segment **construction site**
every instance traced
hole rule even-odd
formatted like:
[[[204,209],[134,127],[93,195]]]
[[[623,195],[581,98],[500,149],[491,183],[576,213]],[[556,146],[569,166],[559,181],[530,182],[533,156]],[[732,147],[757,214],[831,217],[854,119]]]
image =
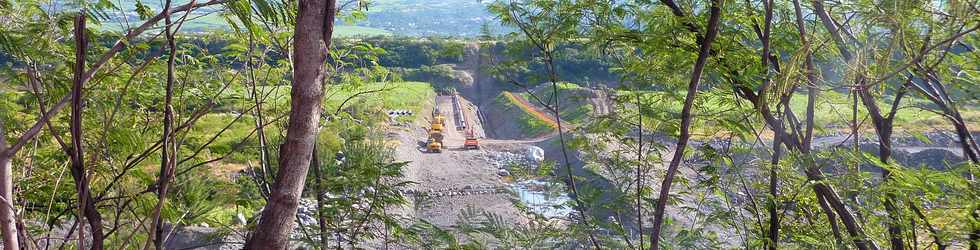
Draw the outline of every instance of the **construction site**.
[[[513,186],[506,182],[507,176],[499,162],[494,162],[491,155],[495,152],[520,151],[523,145],[511,141],[503,142],[487,139],[479,115],[479,108],[456,93],[437,96],[428,116],[420,119],[425,126],[417,127],[398,133],[398,138],[401,142],[397,150],[399,160],[411,161],[406,170],[406,178],[418,183],[408,193],[414,197],[413,217],[424,219],[438,226],[453,226],[461,213],[470,208],[477,208],[493,212],[515,222],[522,222],[524,217],[512,204],[511,190]]]
[[[406,192],[410,198],[410,204],[397,211],[407,217],[428,221],[437,226],[449,229],[464,223],[460,221],[472,212],[492,214],[512,225],[526,225],[533,217],[555,218],[554,222],[561,224],[573,211],[569,205],[571,198],[562,177],[562,169],[542,175],[518,176],[518,172],[532,172],[547,161],[553,164],[565,164],[557,134],[558,126],[553,114],[540,104],[527,99],[525,95],[510,92],[508,87],[487,76],[480,75],[478,53],[470,50],[467,62],[456,66],[456,71],[467,76],[461,81],[442,91],[438,91],[433,100],[418,100],[429,103],[416,115],[413,123],[388,133],[389,140],[397,141],[396,160],[409,162],[405,169],[405,180],[414,182]],[[580,184],[583,188],[611,189],[606,193],[614,196],[618,193],[608,181],[584,169],[584,163],[578,159],[578,152],[569,152],[572,173],[588,180]],[[584,98],[573,106],[605,111],[608,100]],[[532,120],[541,126],[533,129],[520,125]],[[593,212],[598,216],[607,216],[613,213],[599,209]],[[585,96],[605,98],[586,90]],[[575,123],[564,123],[566,129],[575,128]]]

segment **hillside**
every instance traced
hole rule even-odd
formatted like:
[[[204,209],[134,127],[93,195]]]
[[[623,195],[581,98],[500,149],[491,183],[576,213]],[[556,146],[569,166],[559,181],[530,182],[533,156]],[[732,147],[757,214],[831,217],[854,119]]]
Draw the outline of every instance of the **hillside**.
[[[411,36],[441,36],[474,37],[480,34],[481,25],[488,24],[499,32],[503,31],[501,27],[493,21],[494,17],[485,9],[485,5],[479,1],[463,0],[381,0],[367,3],[366,19],[351,23],[340,22],[335,31],[339,37],[358,37],[388,35]],[[135,10],[138,2],[150,8],[150,12],[162,10],[162,2],[154,1],[124,0],[109,0],[119,11],[107,11],[108,20],[100,27],[105,30],[121,31],[140,20]],[[205,8],[188,16],[189,22],[182,28],[188,32],[205,32],[213,30],[230,30],[220,8]],[[73,4],[65,4],[58,6],[67,9],[77,9]],[[176,0],[173,4],[186,4],[189,0]],[[353,4],[347,11],[351,11],[357,5]],[[63,4],[69,1],[58,0]]]

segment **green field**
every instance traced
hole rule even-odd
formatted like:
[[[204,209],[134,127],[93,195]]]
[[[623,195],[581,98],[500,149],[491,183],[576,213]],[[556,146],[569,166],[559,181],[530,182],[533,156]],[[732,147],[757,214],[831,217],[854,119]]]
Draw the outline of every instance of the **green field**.
[[[849,130],[849,125],[852,114],[852,100],[848,94],[834,91],[821,91],[815,105],[815,134],[820,135],[827,135]],[[949,121],[940,115],[920,108],[929,106],[928,101],[912,96],[906,96],[902,101],[895,119],[895,131],[930,131],[939,128],[950,129]],[[711,134],[719,130],[718,118],[711,115],[726,113],[729,109],[752,109],[752,104],[742,100],[740,107],[734,103],[732,97],[727,93],[706,91],[700,93],[696,100],[695,119],[695,130],[700,130],[702,134]],[[683,105],[683,99],[686,91],[669,92],[657,91],[643,91],[644,103],[652,109],[660,111],[653,117],[645,117],[644,124],[659,124],[667,126],[675,126]],[[807,95],[803,92],[794,95],[791,100],[790,105],[797,117],[803,118],[807,101]],[[960,107],[960,111],[967,124],[980,124],[980,108],[973,106]],[[878,106],[885,112],[891,107],[892,95],[878,99]],[[867,112],[863,105],[859,103],[858,112],[859,119],[865,119]],[[861,127],[865,129],[873,129],[869,121],[865,121]],[[618,91],[617,95],[626,95],[635,92],[631,91]],[[758,116],[746,117],[753,121],[758,121]],[[635,113],[635,110],[625,110],[624,113]]]
[[[419,113],[426,104],[434,101],[435,92],[430,83],[420,82],[389,82],[385,83],[372,83],[364,85],[354,89],[347,89],[343,88],[333,89],[328,89],[325,95],[324,107],[328,109],[335,109],[346,100],[354,96],[358,93],[372,91],[382,90],[384,91],[358,95],[346,103],[344,108],[351,107],[351,105],[366,106],[370,106],[385,109],[395,109],[408,110]]]

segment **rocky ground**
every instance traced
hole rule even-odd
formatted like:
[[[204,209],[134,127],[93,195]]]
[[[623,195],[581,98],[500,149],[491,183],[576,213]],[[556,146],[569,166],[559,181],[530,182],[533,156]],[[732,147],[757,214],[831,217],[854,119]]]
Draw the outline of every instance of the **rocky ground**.
[[[393,140],[400,142],[396,148],[396,160],[412,162],[405,168],[405,180],[415,182],[406,192],[413,198],[413,203],[402,212],[438,226],[449,228],[458,224],[461,215],[470,208],[497,214],[510,223],[521,224],[527,221],[525,214],[517,209],[511,201],[515,198],[504,178],[509,175],[505,168],[507,164],[518,163],[526,158],[520,154],[507,152],[522,147],[520,141],[493,141],[482,137],[484,133],[474,105],[462,100],[462,110],[468,122],[468,127],[481,138],[481,148],[477,150],[463,150],[464,131],[456,130],[453,125],[451,99],[440,96],[435,105],[448,117],[444,143],[446,148],[440,153],[428,153],[423,146],[427,135],[425,128],[417,127],[405,128],[393,134]]]

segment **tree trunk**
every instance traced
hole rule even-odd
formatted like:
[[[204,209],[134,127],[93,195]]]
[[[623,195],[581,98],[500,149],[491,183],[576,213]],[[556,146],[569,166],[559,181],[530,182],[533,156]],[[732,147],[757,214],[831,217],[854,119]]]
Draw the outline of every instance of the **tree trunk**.
[[[796,27],[799,34],[801,43],[806,49],[804,61],[804,65],[805,75],[809,84],[807,84],[808,96],[806,110],[806,126],[802,143],[802,152],[808,153],[812,148],[812,144],[813,132],[815,124],[815,102],[819,89],[815,87],[818,81],[817,72],[813,64],[811,43],[809,42],[801,6],[798,0],[793,0],[795,20]],[[842,248],[844,247],[844,241],[836,218],[836,214],[829,204],[825,196],[821,195],[817,195],[818,201],[821,209],[827,217],[836,241],[836,245]]]
[[[643,220],[642,205],[643,175],[642,166],[644,165],[643,136],[643,116],[641,94],[637,94],[636,102],[638,117],[638,147],[636,173],[636,205],[638,236],[638,241],[641,249],[643,242]]]
[[[962,150],[969,161],[975,164],[980,164],[980,148],[978,148],[976,141],[973,137],[960,113],[955,108],[950,108],[950,119],[956,131]]]
[[[315,144],[312,155],[311,166],[313,169],[315,181],[315,188],[314,190],[316,199],[317,213],[317,220],[320,237],[319,236],[320,249],[325,250],[330,248],[326,237],[329,233],[326,223],[326,217],[324,213],[324,202],[325,204],[324,193],[322,183],[321,165],[317,147]]]
[[[806,172],[808,179],[816,183],[812,188],[817,195],[823,197],[834,211],[839,215],[846,229],[853,240],[855,247],[862,250],[878,250],[879,248],[875,242],[866,239],[865,234],[859,223],[853,215],[843,203],[832,187],[822,182],[824,178],[817,167],[810,167]]]
[[[95,201],[92,197],[84,164],[84,154],[82,129],[83,87],[87,79],[84,78],[87,46],[87,38],[85,34],[85,15],[79,14],[75,19],[75,62],[72,92],[72,108],[70,130],[72,138],[71,163],[71,173],[75,182],[78,195],[80,213],[87,220],[91,231],[92,243],[91,249],[103,250],[103,236],[102,219],[95,205]],[[84,249],[84,226],[79,231],[79,249]]]
[[[3,126],[0,122],[0,195],[3,199],[0,205],[0,229],[3,235],[3,249],[10,249],[15,250],[19,249],[19,240],[16,226],[15,213],[13,201],[14,198],[13,193],[12,161],[13,153],[8,150]]]
[[[892,131],[891,118],[883,117],[875,102],[868,92],[863,76],[859,75],[855,83],[857,88],[856,93],[860,98],[868,112],[874,126],[879,139],[879,158],[881,162],[888,162],[891,152],[891,135]],[[900,221],[899,211],[895,204],[895,198],[893,194],[886,194],[884,205],[889,218],[887,225],[892,250],[904,250],[904,243]],[[824,8],[821,0],[813,0],[814,11],[830,34],[843,58],[848,62],[854,62],[853,54],[849,51],[837,26],[833,21],[828,12]],[[890,179],[889,171],[885,170],[882,175],[886,180]],[[897,97],[893,107],[897,106],[901,97]]]
[[[290,232],[294,226],[294,220],[305,182],[313,151],[319,124],[324,76],[324,65],[330,45],[336,11],[336,0],[299,0],[293,45],[296,52],[293,59],[294,74],[291,92],[291,109],[285,142],[280,148],[279,167],[270,198],[262,213],[254,235],[246,242],[245,249],[286,249]]]
[[[769,217],[769,222],[768,237],[769,235],[768,249],[775,250],[778,248],[779,229],[779,218],[778,209],[780,203],[778,199],[778,172],[780,157],[782,152],[781,137],[778,133],[775,136],[773,144],[773,154],[771,159],[769,187],[770,203],[768,207]],[[784,129],[781,126],[777,129]]]
[[[704,42],[701,44],[699,54],[693,70],[691,79],[688,87],[684,106],[681,115],[681,120],[680,135],[671,161],[668,167],[666,175],[662,183],[654,213],[654,221],[652,226],[651,239],[651,249],[655,250],[659,249],[659,241],[661,233],[661,226],[671,185],[679,165],[683,158],[686,146],[690,137],[690,126],[692,119],[692,111],[694,102],[699,86],[701,76],[711,49],[711,45],[718,32],[719,21],[721,14],[721,0],[712,0],[707,32]]]
[[[836,245],[841,249],[845,249],[845,247],[842,234],[841,234],[839,226],[836,220],[836,215],[833,210],[828,203],[826,197],[821,195],[817,195],[818,201],[820,206],[824,213],[828,216],[828,220],[830,223],[831,229],[836,241]]]
[[[168,55],[167,70],[165,86],[165,91],[163,128],[161,142],[161,163],[158,176],[157,189],[157,204],[153,213],[153,222],[151,228],[153,230],[151,239],[154,245],[155,249],[160,250],[164,248],[164,227],[161,212],[166,203],[166,197],[169,190],[170,179],[176,167],[176,155],[177,147],[175,144],[173,133],[174,114],[172,103],[174,86],[175,62],[176,53],[175,30],[172,29],[172,23],[171,0],[166,0],[165,6],[163,12],[165,15],[165,34],[169,51]]]
[[[71,95],[65,95],[48,110],[43,112],[41,116],[29,129],[19,136],[15,143],[9,146],[3,145],[0,149],[0,194],[6,199],[12,199],[12,183],[10,167],[13,156],[30,140],[39,134],[43,126],[65,106],[66,106],[71,99]],[[93,63],[91,68],[79,78],[86,81],[96,74],[98,70],[114,56],[125,48],[127,44],[148,29],[154,25],[164,17],[162,13],[148,19],[141,25],[131,30],[122,38],[115,42],[111,48],[100,56],[98,60]],[[17,244],[9,245],[7,244],[19,242],[16,236],[16,229],[7,230],[7,226],[4,222],[7,217],[4,217],[5,212],[10,212],[9,217],[14,215],[12,206],[0,206],[0,229],[4,234],[4,249],[19,249]],[[225,3],[231,0],[214,0],[199,4],[190,3],[176,7],[173,12],[180,12],[213,5]],[[0,140],[4,140],[1,144],[6,144],[6,138],[0,132]],[[14,232],[13,234],[5,233],[7,232]]]

